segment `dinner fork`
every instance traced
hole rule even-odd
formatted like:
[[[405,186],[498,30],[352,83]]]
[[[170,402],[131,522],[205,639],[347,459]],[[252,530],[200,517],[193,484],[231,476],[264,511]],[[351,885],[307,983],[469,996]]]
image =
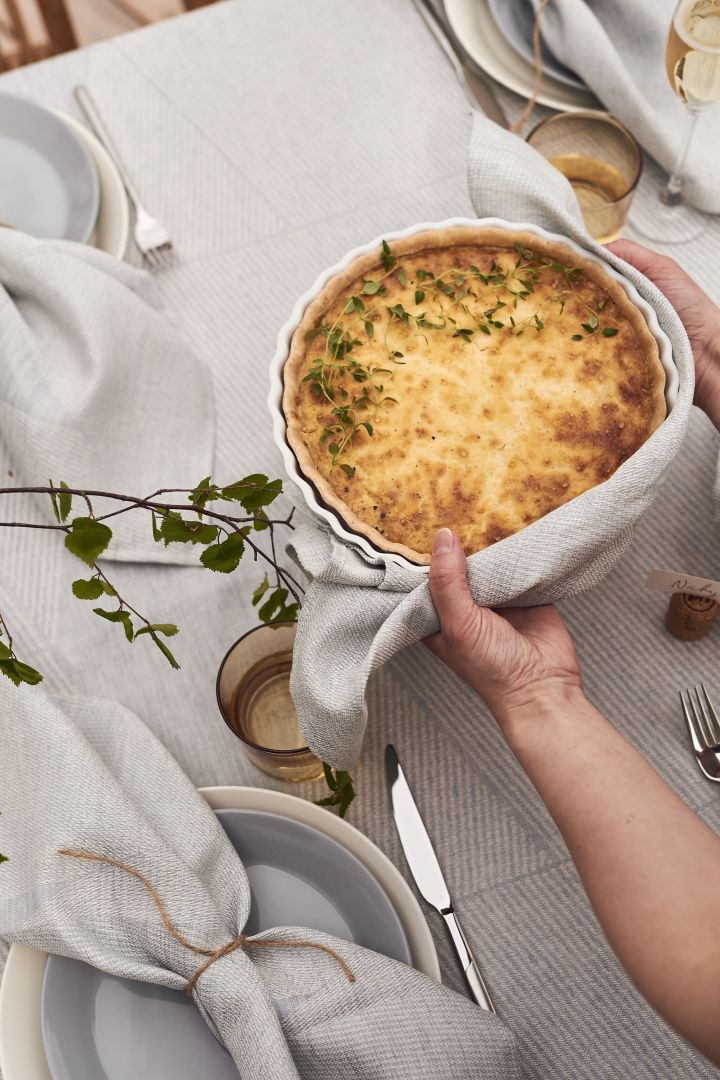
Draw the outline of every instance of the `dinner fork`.
[[[704,685],[680,692],[680,699],[694,753],[699,767],[705,776],[711,781],[720,782],[720,721]]]
[[[152,268],[159,269],[168,265],[173,247],[169,234],[159,220],[151,216],[145,208],[122,160],[112,137],[87,87],[80,85],[74,88],[75,97],[89,122],[115,163],[122,180],[135,213],[134,239],[136,246]]]

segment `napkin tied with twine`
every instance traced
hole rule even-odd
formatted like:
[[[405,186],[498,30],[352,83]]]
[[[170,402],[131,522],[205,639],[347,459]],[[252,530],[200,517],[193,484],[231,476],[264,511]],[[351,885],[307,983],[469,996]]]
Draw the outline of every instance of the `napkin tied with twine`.
[[[496,1016],[402,963],[312,929],[282,926],[248,937],[244,930],[252,904],[248,879],[242,863],[215,816],[172,757],[138,718],[114,702],[66,697],[51,702],[40,688],[17,688],[0,683],[0,791],[2,795],[0,847],[10,860],[1,867],[0,937],[49,952],[74,957],[115,975],[190,992],[198,1009],[231,1054],[240,1076],[259,1080],[395,1080],[399,1076],[422,1080],[522,1080],[520,1053],[514,1036]]]
[[[596,586],[626,550],[638,520],[654,498],[686,431],[694,388],[693,358],[683,324],[665,297],[644,276],[592,240],[585,231],[576,199],[567,180],[525,142],[476,114],[468,159],[468,187],[477,216],[495,216],[513,222],[534,224],[570,238],[619,269],[656,311],[660,325],[670,339],[680,378],[677,404],[653,436],[605,482],[591,489],[517,533],[468,558],[468,578],[475,602],[493,607],[538,605],[555,602]],[[425,576],[379,559],[374,562],[338,539],[329,528],[307,518],[293,535],[288,550],[312,578],[299,617],[290,688],[307,745],[323,760],[342,770],[352,768],[361,751],[367,719],[365,692],[368,677],[396,653],[440,629]]]

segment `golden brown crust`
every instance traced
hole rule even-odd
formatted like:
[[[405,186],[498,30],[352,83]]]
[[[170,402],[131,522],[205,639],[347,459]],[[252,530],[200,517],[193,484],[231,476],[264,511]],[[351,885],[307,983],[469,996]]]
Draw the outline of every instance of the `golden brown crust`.
[[[558,302],[557,274],[548,269],[540,274],[531,304],[550,306],[541,330],[515,337],[506,323],[503,332],[453,337],[449,330],[410,334],[407,327],[390,328],[409,356],[392,362],[379,334],[358,343],[352,355],[392,369],[380,385],[399,402],[373,410],[373,438],[359,430],[349,449],[357,473],[349,478],[333,461],[319,435],[332,418],[332,403],[318,399],[304,380],[325,343],[305,340],[327,315],[334,323],[362,279],[386,275],[379,250],[360,256],[330,281],[309,305],[293,337],[284,370],[283,410],[287,421],[287,437],[302,473],[346,524],[381,551],[398,553],[416,563],[427,563],[433,534],[441,524],[456,529],[468,554],[496,542],[610,476],[657,428],[666,415],[665,378],[656,342],[643,317],[619,284],[595,263],[559,243],[530,233],[471,226],[428,231],[391,242],[392,253],[408,270],[408,283],[401,285],[395,272],[385,278],[388,296],[364,298],[384,311],[399,299],[413,313],[413,290],[423,283],[414,279],[420,262],[437,274],[475,263],[484,274],[495,257],[503,268],[516,258],[516,244],[528,249],[541,259],[581,270],[563,292],[563,308]],[[603,303],[599,332],[589,336],[579,328],[591,301]],[[604,338],[600,329],[608,321],[618,333]],[[582,342],[572,341],[571,329],[582,333]],[[524,315],[527,295],[514,310]],[[352,392],[358,384],[340,381]]]

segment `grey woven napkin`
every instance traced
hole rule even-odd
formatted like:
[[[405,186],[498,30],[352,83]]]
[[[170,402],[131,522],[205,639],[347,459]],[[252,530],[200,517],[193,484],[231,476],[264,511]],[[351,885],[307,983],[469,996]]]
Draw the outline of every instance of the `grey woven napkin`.
[[[609,111],[625,123],[643,147],[669,172],[675,167],[690,124],[689,113],[671,89],[664,65],[665,43],[677,0],[556,0],[550,0],[542,15],[542,33],[549,46],[560,59],[580,75]],[[716,106],[700,118],[686,167],[687,181],[685,193],[687,199],[705,211],[720,214],[720,186],[717,175],[718,147],[720,140],[720,110]]]
[[[57,855],[59,849],[77,850],[118,860],[143,874],[158,893],[175,930],[191,943],[214,950],[236,939],[246,925],[251,897],[245,869],[214,815],[171,756],[136,716],[110,701],[66,698],[52,702],[37,688],[16,688],[0,684],[0,789],[2,804],[0,847],[10,860],[0,868],[0,936],[39,949],[77,958],[117,975],[181,990],[205,958],[180,945],[163,926],[158,911],[140,880],[115,866]],[[198,979],[192,994],[202,1014],[230,1051],[240,1075],[248,1080],[396,1080],[397,1076],[423,1080],[521,1080],[518,1043],[499,1019],[408,966],[328,935],[297,927],[281,927],[257,935],[244,947],[215,960]],[[252,940],[319,942],[336,951],[356,978],[351,983],[337,959],[313,947],[252,947]]]
[[[681,444],[691,408],[694,384],[693,361],[685,329],[667,300],[648,279],[598,245],[586,234],[573,192],[565,178],[528,145],[478,114],[475,118],[468,163],[468,183],[474,207],[479,216],[491,215],[515,222],[533,223],[570,237],[621,270],[656,311],[660,324],[670,338],[680,375],[679,401],[657,431],[611,478],[515,534],[468,558],[470,588],[478,604],[527,606],[554,602],[593,587],[606,575],[629,544],[635,524],[654,497],[670,463]],[[370,674],[400,650],[439,629],[426,577],[381,561],[373,563],[322,526],[308,520],[294,533],[289,550],[312,578],[300,615],[290,686],[304,736],[317,755],[339,768],[351,768],[360,753],[366,724],[365,689]]]
[[[0,470],[14,486],[47,485],[48,479],[120,494],[147,496],[159,488],[192,487],[213,470],[214,420],[211,379],[208,369],[193,354],[158,307],[152,280],[145,274],[93,248],[63,241],[41,241],[14,230],[0,228]],[[197,562],[197,555],[177,543],[166,549],[153,543],[145,515],[127,514],[113,522],[115,537],[106,558],[148,561]],[[41,519],[51,511],[48,496],[34,499]]]

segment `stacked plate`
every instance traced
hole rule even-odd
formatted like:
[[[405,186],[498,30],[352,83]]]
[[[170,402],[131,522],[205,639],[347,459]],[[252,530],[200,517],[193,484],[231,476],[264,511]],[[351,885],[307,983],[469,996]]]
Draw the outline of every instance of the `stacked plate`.
[[[228,1053],[212,1034],[190,999],[178,992],[109,975],[78,961],[12,946],[0,990],[0,1066],[4,1080],[134,1080],[139,1077],[167,1080],[230,1080],[238,1074]],[[393,864],[360,831],[321,808],[290,795],[269,790],[229,787],[201,789],[242,859],[251,885],[252,903],[247,929],[251,934],[280,925],[308,926],[349,940],[414,966],[439,982],[440,971],[432,938],[415,897]]]
[[[485,71],[502,85],[526,98],[532,95],[535,75],[533,32],[538,0],[444,0],[447,18],[456,36],[470,57]],[[598,101],[579,76],[568,68],[551,51],[541,34],[541,48],[543,64],[543,76],[538,99],[539,103],[564,111],[598,108]]]
[[[41,238],[70,240],[91,244],[119,258],[123,257],[128,237],[129,211],[122,181],[107,153],[94,135],[72,118],[60,112],[47,110],[30,101],[2,94],[0,100],[0,225],[15,228]]]

